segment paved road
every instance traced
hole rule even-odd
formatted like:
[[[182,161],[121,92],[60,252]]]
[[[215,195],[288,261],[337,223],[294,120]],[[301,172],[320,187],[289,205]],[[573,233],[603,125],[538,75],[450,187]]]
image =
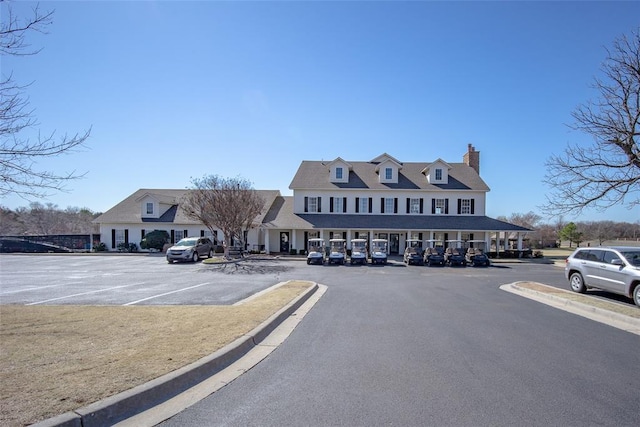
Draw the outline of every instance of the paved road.
[[[490,425],[637,425],[640,414],[636,391],[640,390],[640,337],[500,290],[499,285],[525,279],[566,287],[561,268],[537,264],[508,264],[487,268],[441,268],[393,266],[310,266],[298,261],[253,261],[236,270],[201,264],[168,265],[159,257],[129,256],[0,256],[1,303],[34,304],[157,304],[232,303],[280,281],[296,278],[313,280],[328,286],[327,292],[285,342],[266,359],[215,394],[165,422],[164,426],[259,426],[345,425],[354,426],[403,425],[473,426]]]
[[[497,285],[518,280],[563,283],[562,270],[548,266],[530,264],[488,269],[440,269],[397,267],[346,269],[312,268],[328,291],[289,338],[269,357],[226,387],[162,424],[162,426],[383,426],[436,426],[588,425],[635,426],[640,418],[637,392],[640,388],[640,341],[639,337],[499,290]]]

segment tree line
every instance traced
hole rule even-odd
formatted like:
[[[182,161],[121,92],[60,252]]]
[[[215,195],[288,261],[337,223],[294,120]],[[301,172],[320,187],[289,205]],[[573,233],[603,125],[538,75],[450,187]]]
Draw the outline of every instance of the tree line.
[[[93,211],[87,208],[69,207],[61,210],[57,205],[50,203],[44,204],[37,202],[31,202],[28,207],[19,207],[14,210],[0,206],[0,235],[7,236],[38,235],[75,234],[82,234],[99,233],[99,226],[91,222],[102,213]]]
[[[603,245],[606,241],[617,240],[640,241],[640,219],[634,222],[598,221],[567,221],[560,217],[553,223],[542,223],[542,217],[533,212],[526,213],[515,213],[507,217],[500,215],[497,219],[535,230],[527,235],[532,248],[556,247],[568,243],[569,246],[578,245],[583,242],[593,242],[597,245]]]

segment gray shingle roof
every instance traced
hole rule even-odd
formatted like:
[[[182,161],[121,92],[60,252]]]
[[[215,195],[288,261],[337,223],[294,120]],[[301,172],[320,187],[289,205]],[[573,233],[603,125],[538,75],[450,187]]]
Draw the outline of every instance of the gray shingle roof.
[[[444,185],[429,184],[422,170],[432,163],[428,162],[403,162],[397,184],[380,183],[375,168],[378,163],[347,161],[354,168],[349,174],[349,183],[330,183],[328,166],[331,161],[302,161],[289,187],[291,189],[333,190],[338,189],[370,189],[375,190],[398,189],[415,190],[419,189],[432,191],[445,190],[464,190],[489,191],[489,188],[474,169],[464,163],[447,163],[452,167],[449,171],[449,183]]]
[[[198,224],[200,223],[187,217],[179,206],[180,201],[189,190],[187,189],[140,189],[101,215],[92,222],[97,223],[123,223],[164,222],[178,224]],[[141,200],[148,195],[155,198],[163,203],[172,205],[167,211],[162,214],[160,218],[142,218],[141,211]],[[255,190],[265,201],[263,210],[259,216],[255,220],[261,222],[276,198],[281,194],[278,190]]]

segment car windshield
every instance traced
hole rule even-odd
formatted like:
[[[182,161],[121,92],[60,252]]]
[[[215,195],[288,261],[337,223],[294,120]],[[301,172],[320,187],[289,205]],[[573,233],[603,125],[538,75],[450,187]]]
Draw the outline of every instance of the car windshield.
[[[628,262],[634,266],[639,267],[640,267],[640,250],[635,250],[631,251],[627,251],[621,252],[624,257],[626,258]]]
[[[310,242],[309,245],[309,252],[317,252],[321,251],[321,243],[315,242]]]
[[[182,239],[174,246],[183,246],[187,247],[194,246],[196,245],[197,239]]]

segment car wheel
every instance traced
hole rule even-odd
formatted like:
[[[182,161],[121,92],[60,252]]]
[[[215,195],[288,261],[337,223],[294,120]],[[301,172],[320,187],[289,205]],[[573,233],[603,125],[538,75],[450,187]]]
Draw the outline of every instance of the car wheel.
[[[584,284],[583,278],[580,273],[576,272],[573,272],[575,273],[572,273],[569,280],[571,289],[575,292],[581,293],[585,293],[586,291],[586,287]]]
[[[639,307],[640,307],[640,283],[638,286],[637,284],[633,292],[633,299],[635,304]]]
[[[199,256],[197,251],[194,251],[193,255],[192,256],[192,260],[194,263],[198,261],[199,260]]]
[[[310,259],[308,259],[306,261],[308,266],[309,264],[310,266]]]
[[[169,259],[167,259],[167,263],[170,264],[174,263],[173,262],[173,260]]]

